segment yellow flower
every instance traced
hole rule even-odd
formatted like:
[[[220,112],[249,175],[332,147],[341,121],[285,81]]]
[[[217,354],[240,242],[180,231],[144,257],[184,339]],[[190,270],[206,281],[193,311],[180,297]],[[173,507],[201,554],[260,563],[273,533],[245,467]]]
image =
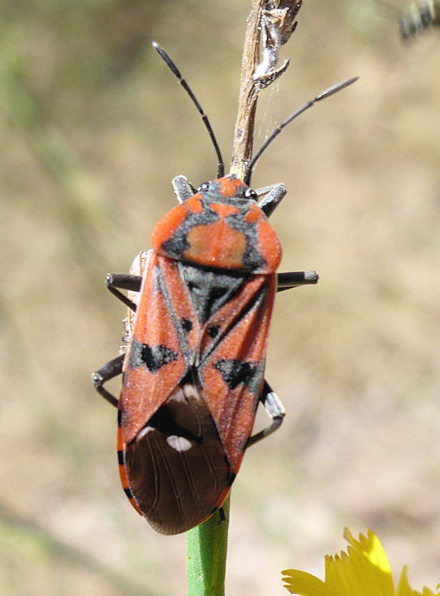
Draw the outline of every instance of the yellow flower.
[[[360,534],[359,541],[355,540],[350,531],[346,528],[343,535],[349,543],[347,550],[333,556],[327,555],[325,559],[325,581],[305,572],[291,569],[283,571],[285,586],[290,593],[305,596],[434,596],[434,592],[426,588],[421,592],[412,590],[408,583],[406,565],[403,569],[396,593],[388,559],[376,535],[370,529],[366,537]]]

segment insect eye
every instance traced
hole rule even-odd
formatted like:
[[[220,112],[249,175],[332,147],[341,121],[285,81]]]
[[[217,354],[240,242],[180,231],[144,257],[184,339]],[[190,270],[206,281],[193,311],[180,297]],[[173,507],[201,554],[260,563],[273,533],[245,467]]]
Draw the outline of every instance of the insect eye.
[[[245,198],[256,200],[257,200],[258,196],[255,190],[249,188],[248,190],[247,188],[244,194]]]
[[[207,191],[209,188],[209,182],[204,182],[206,183],[201,184],[199,188],[198,187],[198,191]]]

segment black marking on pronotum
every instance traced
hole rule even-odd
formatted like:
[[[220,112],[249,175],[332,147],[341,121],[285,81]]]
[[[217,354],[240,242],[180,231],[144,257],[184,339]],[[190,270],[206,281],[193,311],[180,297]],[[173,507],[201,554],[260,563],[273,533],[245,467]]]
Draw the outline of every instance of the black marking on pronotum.
[[[130,352],[129,365],[132,368],[136,368],[146,366],[150,372],[155,373],[163,366],[177,360],[178,358],[178,354],[164,345],[158,345],[152,346],[133,340]]]
[[[217,222],[220,218],[218,213],[210,209],[210,201],[202,201],[204,209],[198,213],[189,212],[184,220],[177,229],[171,238],[162,243],[162,250],[170,257],[179,260],[185,260],[185,253],[190,247],[188,240],[188,235],[192,229],[201,225],[204,227]],[[265,266],[267,263],[257,248],[258,244],[257,228],[254,223],[245,222],[244,218],[248,211],[250,203],[255,201],[251,199],[246,199],[239,212],[229,215],[225,218],[228,225],[233,229],[242,233],[246,239],[246,246],[243,258],[243,269],[251,271],[254,271]],[[218,195],[213,197],[211,203],[222,203],[220,192]],[[234,206],[240,209],[240,205],[234,196]],[[223,202],[230,203],[230,198],[225,198]]]
[[[255,270],[263,268],[266,264],[266,261],[258,250],[257,226],[253,223],[246,222],[243,217],[243,211],[226,217],[226,221],[231,228],[240,232],[246,237],[246,246],[243,258],[243,268],[251,270]]]
[[[250,388],[253,384],[252,382],[254,378],[259,372],[260,368],[258,364],[250,362],[241,362],[240,360],[232,359],[223,359],[216,362],[214,366],[220,373],[224,381],[227,385],[229,389],[234,390],[238,385],[242,384]]]
[[[197,213],[188,212],[188,214],[184,220],[169,240],[163,242],[162,247],[163,251],[169,256],[176,259],[184,259],[184,254],[190,247],[187,237],[190,231],[195,227],[208,225],[214,223],[220,219],[219,215],[213,211],[208,209],[204,205],[204,208],[201,212]]]

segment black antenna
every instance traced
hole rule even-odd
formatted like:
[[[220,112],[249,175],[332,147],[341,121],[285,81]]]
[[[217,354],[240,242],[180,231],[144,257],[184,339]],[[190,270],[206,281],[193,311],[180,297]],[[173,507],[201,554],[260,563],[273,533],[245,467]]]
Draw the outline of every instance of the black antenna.
[[[292,114],[277,127],[262,145],[255,155],[246,166],[245,171],[244,180],[245,184],[250,185],[251,176],[256,163],[262,154],[283,129],[291,122],[304,112],[313,106],[315,103],[328,97],[343,89],[357,81],[359,77],[354,77],[335,85],[334,85],[317,95],[314,99],[310,100]]]
[[[186,81],[182,76],[179,70],[166,52],[154,41],[152,45],[176,77],[182,86],[188,94],[195,105],[200,114],[214,146],[218,161],[218,178],[224,176],[224,161],[216,138],[208,118],[199,102]]]

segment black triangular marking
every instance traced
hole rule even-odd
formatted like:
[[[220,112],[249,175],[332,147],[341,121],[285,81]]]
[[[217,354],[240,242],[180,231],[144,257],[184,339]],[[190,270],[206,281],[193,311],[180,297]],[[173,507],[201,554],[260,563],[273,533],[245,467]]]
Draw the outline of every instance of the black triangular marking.
[[[227,385],[229,389],[233,390],[240,384],[247,385],[252,392],[253,386],[252,388],[254,378],[259,372],[260,367],[255,363],[243,362],[239,360],[231,359],[224,359],[216,362],[214,366],[220,373],[224,381]]]
[[[146,366],[149,371],[153,373],[157,372],[164,365],[177,360],[178,354],[164,345],[148,346],[150,345],[134,341],[133,340],[130,351],[129,367],[134,368]]]

